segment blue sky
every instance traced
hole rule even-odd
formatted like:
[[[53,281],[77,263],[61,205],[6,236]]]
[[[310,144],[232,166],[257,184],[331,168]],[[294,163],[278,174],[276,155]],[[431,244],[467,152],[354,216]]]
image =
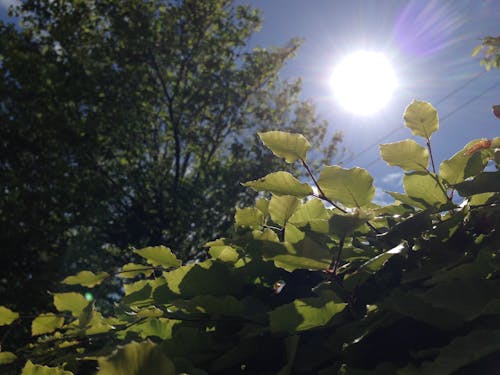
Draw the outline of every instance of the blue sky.
[[[362,152],[354,161],[347,158],[344,167],[365,166],[375,178],[375,184],[379,189],[400,190],[401,176],[399,168],[387,166],[383,161],[374,162],[379,156],[378,147],[363,151],[390,131],[403,125],[402,116],[405,107],[414,99],[428,101],[434,104],[442,118],[440,131],[431,137],[436,164],[454,154],[472,139],[499,136],[500,121],[491,114],[491,105],[500,103],[500,71],[492,71],[481,74],[484,70],[477,59],[471,57],[471,51],[485,35],[500,35],[500,0],[467,1],[457,0],[452,1],[340,0],[253,0],[245,2],[260,9],[263,16],[263,29],[251,39],[251,44],[261,46],[282,45],[295,36],[304,38],[304,43],[296,58],[288,63],[281,75],[286,78],[303,77],[303,97],[312,99],[322,117],[328,120],[333,128],[345,131],[345,145],[354,156]],[[361,117],[347,112],[336,103],[328,80],[334,66],[343,56],[361,49],[383,52],[391,60],[399,80],[399,87],[387,107],[376,115]],[[408,129],[403,128],[381,142],[386,143],[413,137]]]
[[[400,190],[401,174],[398,168],[388,166],[382,161],[377,161],[379,154],[378,147],[367,148],[393,130],[403,125],[402,114],[406,106],[414,99],[428,101],[434,104],[442,118],[440,131],[431,137],[436,164],[449,157],[471,140],[477,138],[499,136],[500,121],[491,114],[491,105],[500,103],[500,71],[484,72],[477,59],[471,58],[471,51],[485,35],[500,36],[500,0],[455,0],[451,1],[425,0],[402,1],[398,0],[241,0],[237,3],[247,3],[261,10],[263,18],[263,29],[252,37],[251,46],[284,46],[292,37],[302,37],[304,42],[295,59],[289,62],[282,72],[284,78],[303,77],[303,98],[314,102],[320,115],[331,123],[332,130],[342,130],[345,135],[344,145],[355,158],[344,157],[344,167],[358,166],[367,168],[374,177],[380,194],[382,189]],[[392,61],[400,84],[386,108],[373,116],[356,116],[346,111],[336,103],[328,80],[336,63],[345,56],[360,49],[382,52]],[[408,129],[403,128],[381,142],[386,143],[413,137]],[[14,0],[0,0],[0,18],[6,18],[6,7]]]

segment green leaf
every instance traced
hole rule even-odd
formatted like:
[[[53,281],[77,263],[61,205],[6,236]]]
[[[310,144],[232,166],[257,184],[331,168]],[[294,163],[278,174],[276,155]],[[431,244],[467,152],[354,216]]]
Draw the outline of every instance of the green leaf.
[[[64,318],[62,316],[58,316],[52,313],[45,313],[37,316],[32,322],[31,328],[32,336],[39,335],[47,333],[50,333],[63,326],[64,322]]]
[[[140,274],[144,274],[147,278],[148,277],[153,273],[153,269],[149,266],[148,266],[141,264],[131,263],[129,263],[122,266],[121,271],[117,276],[121,277],[122,278],[133,278]]]
[[[467,335],[458,337],[451,341],[449,345],[440,350],[439,354],[435,360],[431,362],[424,363],[421,369],[421,374],[450,374],[469,364],[471,364],[483,358],[500,350],[500,330],[488,330],[476,330],[469,333]]]
[[[279,131],[270,131],[268,132],[259,132],[258,134],[265,146],[269,148],[277,157],[284,158],[288,163],[292,163],[300,159],[306,160],[306,153],[312,147],[304,135]]]
[[[237,208],[235,215],[235,223],[236,227],[241,227],[260,228],[264,222],[264,216],[261,211],[254,207],[247,207],[245,208]]]
[[[372,176],[364,169],[357,167],[350,169],[345,169],[339,166],[325,166],[321,172],[318,183],[325,195],[333,201],[337,201],[348,207],[360,207],[370,203],[374,196],[375,192]]]
[[[17,357],[14,353],[10,352],[0,352],[0,365],[8,364],[14,362],[17,358]]]
[[[406,192],[409,197],[419,202],[427,207],[439,207],[440,205],[447,204],[449,200],[443,189],[434,178],[430,174],[418,172],[405,174],[403,181],[403,185]]]
[[[453,186],[462,196],[470,196],[476,194],[491,192],[500,192],[500,170],[495,172],[483,172],[479,174],[475,177],[469,180],[466,180],[460,183]]]
[[[405,126],[411,129],[414,135],[423,137],[427,140],[431,138],[432,133],[438,130],[439,124],[437,110],[429,103],[415,100],[405,109],[404,116]]]
[[[297,227],[290,223],[285,224],[285,241],[290,242],[288,243],[294,244],[304,239],[305,235],[306,234],[297,228]]]
[[[145,341],[140,343],[133,342],[121,347],[112,355],[106,358],[102,357],[98,359],[99,365],[99,370],[97,375],[135,375],[152,374],[175,375],[175,367],[171,360],[164,355],[160,347],[149,341]]]
[[[4,325],[8,325],[10,324],[19,318],[19,314],[3,306],[0,306],[0,326]]]
[[[294,213],[300,205],[300,201],[297,197],[287,195],[283,196],[275,196],[273,195],[270,201],[269,206],[269,212],[272,220],[276,223],[283,226]]]
[[[291,303],[278,307],[269,313],[271,333],[281,332],[294,333],[307,330],[326,325],[334,316],[344,310],[346,303],[336,303],[332,301],[326,301],[321,298],[308,298],[301,300],[297,299]]]
[[[67,293],[54,293],[53,298],[53,302],[57,310],[61,312],[70,311],[74,317],[78,317],[79,315],[88,304],[89,303],[84,296],[78,293],[74,292],[69,292]]]
[[[388,144],[382,144],[379,146],[382,159],[392,166],[398,166],[406,171],[410,171],[414,170],[419,171],[424,171],[427,169],[429,162],[429,153],[427,149],[410,139],[407,139],[402,141]]]
[[[171,319],[161,318],[149,318],[140,323],[131,326],[127,331],[134,332],[138,333],[141,338],[145,339],[149,337],[157,337],[163,340],[172,338],[172,330],[175,325],[180,323],[179,321]]]
[[[299,255],[293,254],[280,254],[268,259],[273,260],[276,267],[292,272],[298,269],[311,270],[324,270],[328,268],[330,261],[323,259],[315,259]]]
[[[413,199],[410,197],[408,195],[396,192],[384,191],[391,196],[396,200],[404,204],[411,206],[425,209],[427,206],[427,204],[425,204],[421,201]]]
[[[389,259],[396,255],[400,255],[406,257],[408,256],[409,250],[407,243],[403,243],[369,260],[361,265],[359,269],[366,271],[371,274],[375,273],[380,270]]]
[[[164,246],[157,246],[153,247],[148,247],[138,250],[134,250],[135,253],[141,256],[147,260],[147,262],[155,266],[161,266],[167,268],[173,267],[177,267],[181,265],[181,261],[177,259],[170,249]]]
[[[302,227],[308,224],[317,220],[328,220],[330,216],[329,211],[325,207],[322,201],[318,198],[314,198],[309,200],[299,208],[295,212],[288,221],[298,227]]]
[[[299,197],[303,197],[314,194],[310,185],[306,183],[302,183],[292,175],[290,173],[283,171],[271,173],[262,178],[244,183],[243,185],[252,188],[257,191],[267,191],[277,195],[291,195]]]
[[[29,359],[23,369],[21,375],[73,375],[73,372],[63,370],[63,369],[33,364]]]
[[[92,273],[94,272],[84,270],[75,275],[66,277],[62,282],[62,283],[70,285],[79,285],[91,288],[101,283],[105,279],[110,275],[105,272],[100,272],[97,274]]]
[[[442,162],[440,166],[440,177],[444,179],[449,185],[454,185],[463,181],[467,178],[478,174],[484,169],[488,161],[487,157],[483,157],[482,153],[478,152],[471,154],[466,153],[472,146],[482,140],[475,140],[470,142],[461,150],[454,155],[449,159]]]
[[[230,246],[225,245],[223,246],[212,246],[209,251],[209,253],[213,259],[217,259],[222,261],[225,262],[235,262],[239,259],[239,255],[237,251],[237,250]]]
[[[334,213],[330,219],[330,228],[331,232],[337,234],[341,236],[345,236],[350,234],[362,225],[369,221],[371,217],[366,213],[360,210],[355,210],[354,212],[345,214],[339,213],[335,214]]]

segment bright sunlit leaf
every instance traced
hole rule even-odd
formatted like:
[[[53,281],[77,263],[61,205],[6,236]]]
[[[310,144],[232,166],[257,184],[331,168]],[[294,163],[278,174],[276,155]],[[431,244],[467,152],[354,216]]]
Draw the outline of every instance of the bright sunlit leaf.
[[[393,92],[397,85],[397,80],[393,69],[389,61],[383,54],[379,53],[364,51],[359,51],[348,56],[337,65],[333,73],[331,81],[335,96],[342,107],[351,112],[361,115],[370,115],[382,109],[388,102],[391,97]]]

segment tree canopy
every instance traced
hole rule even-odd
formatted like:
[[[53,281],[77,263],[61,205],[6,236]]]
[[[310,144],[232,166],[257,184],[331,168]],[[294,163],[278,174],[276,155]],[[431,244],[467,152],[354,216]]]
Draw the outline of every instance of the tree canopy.
[[[315,147],[324,146],[316,159],[331,160],[341,139],[340,133],[328,131],[327,124],[316,116],[312,103],[299,99],[300,81],[283,81],[278,73],[301,43],[294,39],[283,47],[248,49],[249,38],[260,26],[260,12],[248,6],[237,6],[230,0],[199,1],[77,0],[24,0],[13,12],[19,19],[19,25],[0,23],[0,92],[0,176],[3,192],[0,201],[0,220],[3,251],[1,293],[5,301],[26,310],[44,305],[51,298],[45,292],[70,269],[89,268],[97,272],[122,260],[124,248],[165,244],[171,246],[182,260],[203,256],[202,243],[228,232],[235,207],[252,201],[255,195],[238,183],[256,178],[282,164],[260,145],[255,134],[273,128],[304,133]]]

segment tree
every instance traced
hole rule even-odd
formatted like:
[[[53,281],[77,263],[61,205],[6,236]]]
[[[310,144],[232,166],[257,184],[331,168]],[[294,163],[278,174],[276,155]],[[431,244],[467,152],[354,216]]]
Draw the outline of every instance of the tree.
[[[121,260],[122,254],[118,249],[164,244],[171,246],[184,261],[202,254],[200,244],[224,234],[230,227],[234,207],[252,201],[255,195],[242,187],[239,182],[259,177],[278,166],[277,161],[258,144],[255,133],[273,128],[304,132],[315,146],[326,144],[320,157],[328,161],[335,153],[341,137],[337,132],[326,143],[327,123],[318,119],[311,103],[299,100],[300,81],[286,82],[279,79],[279,71],[300,45],[297,39],[280,48],[259,48],[249,51],[246,44],[261,22],[258,12],[247,6],[236,6],[229,0],[202,1],[78,0],[51,1],[25,0],[14,12],[20,19],[19,27],[2,24],[0,29],[1,61],[0,152],[1,183],[4,188],[0,204],[1,239],[4,250],[1,291],[5,300],[23,310],[36,309],[51,298],[41,290],[50,289],[68,270],[85,266],[94,269],[105,268]]]
[[[208,244],[210,259],[183,264],[167,246],[150,247],[133,251],[142,259],[136,265],[125,264],[113,274],[82,271],[65,279],[62,283],[85,290],[113,281],[112,275],[123,279],[125,293],[109,316],[78,292],[54,294],[52,311],[30,318],[33,343],[25,347],[10,348],[7,340],[0,358],[3,373],[18,373],[22,367],[24,375],[43,373],[64,374],[178,374],[483,374],[495,373],[500,364],[500,275],[499,248],[500,203],[499,138],[474,140],[438,166],[434,166],[431,137],[439,128],[438,112],[430,103],[413,101],[404,113],[405,126],[417,137],[379,146],[382,159],[403,172],[404,193],[389,192],[397,200],[386,206],[375,205],[373,179],[366,169],[326,165],[316,176],[309,166],[310,145],[301,134],[274,131],[258,133],[263,143],[278,157],[302,166],[313,183],[302,182],[283,169],[244,184],[250,188],[271,194],[236,212],[234,233]],[[25,317],[0,305],[0,325],[14,325]],[[495,159],[497,170],[484,169]]]

